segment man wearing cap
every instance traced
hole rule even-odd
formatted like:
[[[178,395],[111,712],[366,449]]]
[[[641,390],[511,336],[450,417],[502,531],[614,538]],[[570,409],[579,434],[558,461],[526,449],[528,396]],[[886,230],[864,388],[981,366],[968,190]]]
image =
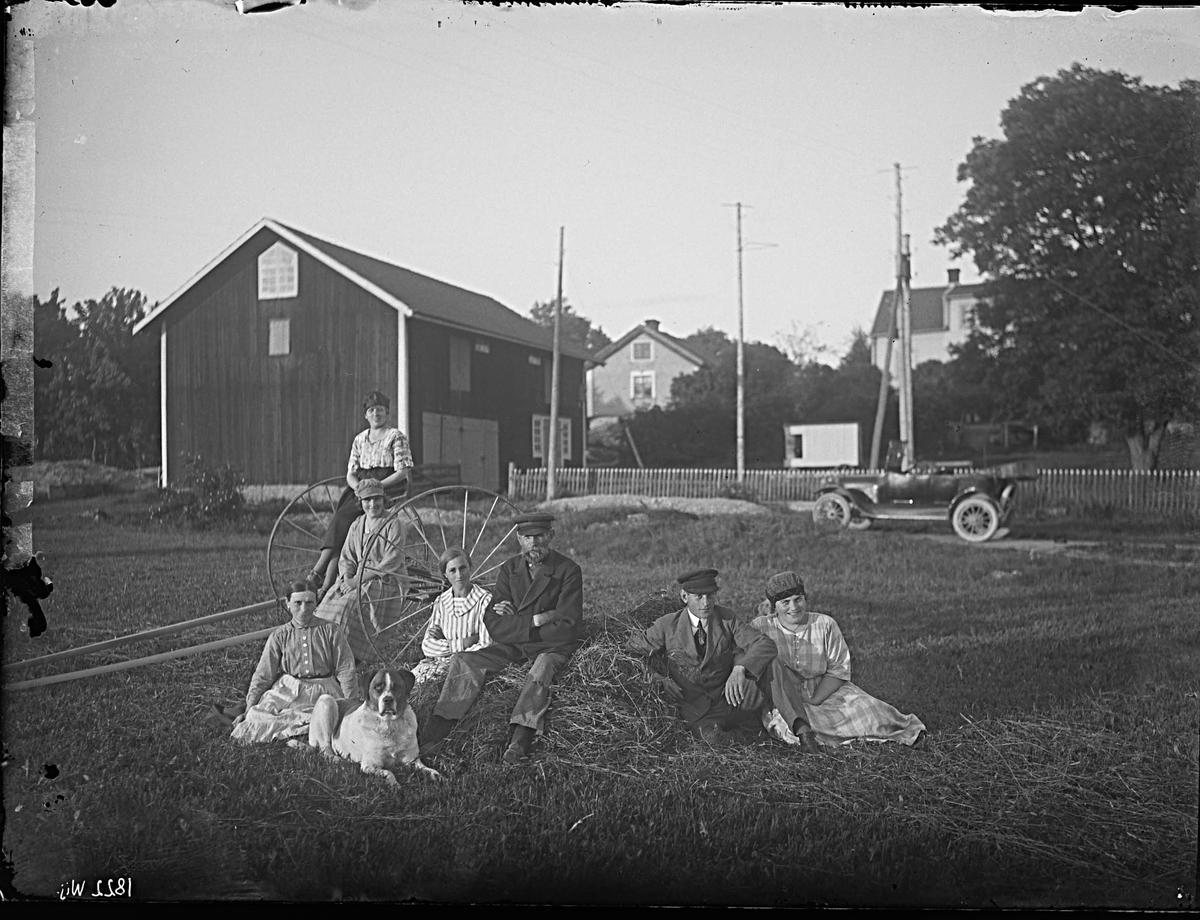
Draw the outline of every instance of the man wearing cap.
[[[678,714],[688,725],[694,737],[719,745],[727,740],[725,732],[754,735],[761,727],[759,711],[766,701],[765,690],[770,677],[769,666],[778,653],[774,642],[737,619],[732,609],[716,604],[714,596],[719,590],[716,569],[701,569],[684,573],[677,578],[683,609],[658,619],[647,629],[634,633],[627,642],[630,650],[645,657],[665,659],[666,677],[648,668],[650,674],[678,704]]]
[[[554,516],[540,511],[519,516],[515,521],[521,553],[505,561],[499,569],[493,597],[482,618],[493,643],[484,649],[456,653],[451,659],[442,691],[432,719],[426,724],[422,756],[435,753],[456,723],[465,715],[478,696],[487,677],[512,663],[533,662],[511,716],[512,738],[503,759],[512,764],[527,757],[550,702],[550,688],[554,679],[583,640],[581,568],[571,559],[552,549]]]

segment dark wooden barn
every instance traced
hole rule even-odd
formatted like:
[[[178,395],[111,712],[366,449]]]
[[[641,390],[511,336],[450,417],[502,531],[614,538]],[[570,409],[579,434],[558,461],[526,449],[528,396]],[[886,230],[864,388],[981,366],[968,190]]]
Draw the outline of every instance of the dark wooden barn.
[[[261,220],[136,326],[135,334],[158,334],[161,343],[163,484],[178,482],[186,456],[200,454],[209,465],[234,464],[252,485],[298,485],[344,474],[353,435],[367,426],[360,406],[366,392],[378,388],[392,399],[391,422],[409,435],[417,465],[458,464],[463,482],[493,489],[505,488],[509,462],[524,468],[544,463],[551,395],[552,333],[491,298],[328,242],[270,219]],[[560,429],[562,466],[579,466],[586,437],[584,394],[587,352],[564,344],[561,355]]]

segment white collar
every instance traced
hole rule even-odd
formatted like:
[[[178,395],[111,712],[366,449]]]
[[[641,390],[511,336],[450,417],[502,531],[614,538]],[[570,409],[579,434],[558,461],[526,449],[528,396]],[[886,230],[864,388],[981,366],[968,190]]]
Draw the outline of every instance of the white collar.
[[[693,634],[700,625],[702,621],[692,613],[689,609],[685,608],[691,623],[691,627]],[[705,621],[705,632],[707,633],[710,628],[708,624],[712,619],[712,613],[707,621]]]

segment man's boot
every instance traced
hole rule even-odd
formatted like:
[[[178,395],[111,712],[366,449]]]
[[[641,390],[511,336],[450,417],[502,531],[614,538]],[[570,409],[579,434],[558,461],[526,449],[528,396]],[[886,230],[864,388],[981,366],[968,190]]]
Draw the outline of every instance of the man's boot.
[[[529,756],[536,733],[535,729],[518,724],[514,729],[511,742],[503,756],[504,761],[511,764],[519,762]]]

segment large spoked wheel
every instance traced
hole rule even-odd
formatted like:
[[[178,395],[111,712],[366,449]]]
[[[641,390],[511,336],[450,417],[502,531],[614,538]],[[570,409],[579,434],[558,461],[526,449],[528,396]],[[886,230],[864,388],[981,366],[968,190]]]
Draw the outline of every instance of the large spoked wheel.
[[[289,586],[292,582],[306,579],[319,560],[323,540],[346,485],[345,476],[340,476],[320,481],[307,487],[287,505],[276,520],[268,540],[267,568],[272,590],[277,599],[285,597]],[[389,507],[399,503],[403,499],[396,497],[389,500]],[[337,564],[337,554],[330,564]]]
[[[845,497],[837,493],[830,492],[822,495],[818,498],[813,508],[813,519],[818,528],[830,529],[835,528],[846,528],[850,526],[852,515],[850,503]]]
[[[491,590],[495,584],[497,571],[502,562],[518,550],[513,520],[522,511],[506,498],[488,490],[469,486],[449,486],[432,489],[399,504],[391,514],[402,527],[382,527],[365,543],[363,568],[358,587],[356,614],[361,618],[362,629],[380,659],[394,665],[403,661],[408,650],[418,642],[430,617],[435,599],[449,586],[440,572],[440,555],[451,546],[465,548],[471,560],[473,582]]]
[[[999,529],[1001,516],[1000,510],[991,499],[976,495],[967,497],[954,508],[951,517],[952,526],[956,534],[964,540],[975,543],[984,542],[991,539]]]

